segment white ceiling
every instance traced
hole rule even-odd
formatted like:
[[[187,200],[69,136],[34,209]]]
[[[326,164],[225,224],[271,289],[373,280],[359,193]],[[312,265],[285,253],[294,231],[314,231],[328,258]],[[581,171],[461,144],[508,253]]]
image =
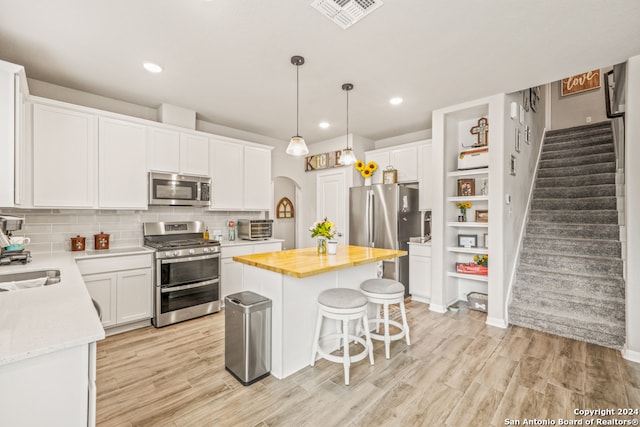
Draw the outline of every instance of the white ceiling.
[[[342,83],[351,82],[356,86],[350,94],[350,131],[375,140],[430,128],[431,110],[501,92],[510,92],[620,62],[640,53],[640,0],[384,0],[384,5],[345,31],[310,6],[312,0],[0,0],[0,59],[25,65],[28,77],[154,108],[165,102],[197,111],[199,119],[284,140],[295,134],[295,67],[289,62],[292,55],[303,55],[307,61],[300,69],[300,132],[310,144],[345,134],[346,121],[345,93],[341,89]],[[145,60],[161,64],[166,71],[158,75],[149,74],[140,66]],[[406,102],[394,108],[387,101],[393,96],[402,96]],[[319,129],[318,122],[325,120],[333,125],[327,129]]]

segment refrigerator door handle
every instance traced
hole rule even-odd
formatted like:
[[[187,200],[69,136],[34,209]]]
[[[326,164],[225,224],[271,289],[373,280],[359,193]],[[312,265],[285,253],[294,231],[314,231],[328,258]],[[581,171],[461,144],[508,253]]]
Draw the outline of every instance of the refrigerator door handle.
[[[374,247],[375,237],[374,229],[375,223],[374,225],[375,213],[374,207],[375,205],[374,201],[375,195],[371,189],[369,192],[369,204],[368,208],[369,212],[368,217],[368,236],[369,242],[368,247]]]

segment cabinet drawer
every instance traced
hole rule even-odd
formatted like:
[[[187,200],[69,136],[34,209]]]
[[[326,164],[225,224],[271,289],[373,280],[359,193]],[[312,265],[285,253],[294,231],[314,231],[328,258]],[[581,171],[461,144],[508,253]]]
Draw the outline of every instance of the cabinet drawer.
[[[247,245],[234,246],[224,247],[221,248],[221,258],[231,258],[235,256],[238,256],[252,254],[254,253],[254,245],[249,244]]]
[[[91,259],[86,259],[78,260],[77,264],[82,275],[127,270],[135,269],[152,268],[152,254],[140,254],[142,255],[122,256],[110,257]]]
[[[432,248],[429,244],[429,246],[419,245],[410,245],[409,252],[410,256],[426,256],[431,257],[432,255]]]
[[[274,252],[281,251],[281,244],[280,242],[276,242],[274,243],[270,243],[258,244],[254,245],[254,253],[258,254],[259,253]]]

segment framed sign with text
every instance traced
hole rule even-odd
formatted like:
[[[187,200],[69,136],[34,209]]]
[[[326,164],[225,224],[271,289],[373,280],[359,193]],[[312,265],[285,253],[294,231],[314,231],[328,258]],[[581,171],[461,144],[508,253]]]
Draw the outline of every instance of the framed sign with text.
[[[343,166],[344,165],[339,164],[341,150],[325,153],[308,156],[305,157],[305,172]]]
[[[561,96],[564,96],[579,93],[600,88],[600,70],[595,70],[573,76],[562,80]]]

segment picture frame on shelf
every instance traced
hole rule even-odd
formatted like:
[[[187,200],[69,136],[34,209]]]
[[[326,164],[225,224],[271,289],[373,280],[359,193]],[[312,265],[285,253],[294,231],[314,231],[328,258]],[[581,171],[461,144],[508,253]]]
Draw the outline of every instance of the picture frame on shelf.
[[[470,248],[476,248],[477,246],[477,235],[465,234],[459,234],[458,237],[458,245],[459,247]]]
[[[515,144],[514,148],[517,153],[520,153],[521,137],[521,130],[518,128],[515,129],[515,133],[514,140]]]
[[[483,242],[484,248],[489,248],[488,239],[488,233],[484,233],[483,238]]]
[[[475,196],[475,179],[458,179],[458,185],[457,196]]]
[[[475,222],[488,222],[489,218],[488,214],[488,210],[476,210],[475,213]]]

